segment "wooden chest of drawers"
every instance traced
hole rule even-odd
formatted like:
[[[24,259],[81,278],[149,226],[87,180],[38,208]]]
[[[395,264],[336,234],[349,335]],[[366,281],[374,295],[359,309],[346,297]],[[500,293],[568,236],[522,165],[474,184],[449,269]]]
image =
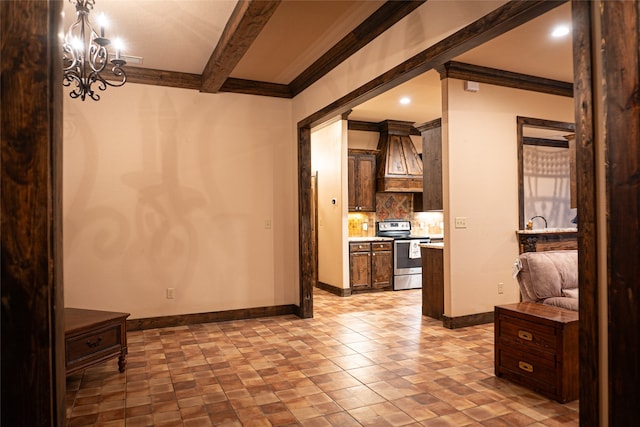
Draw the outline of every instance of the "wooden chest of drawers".
[[[126,337],[126,319],[130,313],[125,313],[69,308],[65,308],[65,356],[66,374],[68,375],[117,356],[120,373],[125,371],[126,364],[127,342]]]
[[[578,312],[531,302],[495,306],[495,375],[499,376],[529,388],[541,394],[563,403],[577,399],[579,394],[578,349]]]

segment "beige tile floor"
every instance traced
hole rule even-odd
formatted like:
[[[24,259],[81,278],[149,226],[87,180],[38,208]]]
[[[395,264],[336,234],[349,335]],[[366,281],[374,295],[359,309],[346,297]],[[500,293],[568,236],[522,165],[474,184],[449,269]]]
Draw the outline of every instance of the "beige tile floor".
[[[69,426],[312,426],[561,426],[578,425],[578,401],[563,405],[493,376],[493,324],[450,330],[442,327],[441,322],[421,316],[421,290],[363,294],[342,298],[317,289],[314,295],[314,319],[287,316],[128,332],[129,353],[126,373],[119,374],[115,359],[67,378],[67,417]]]

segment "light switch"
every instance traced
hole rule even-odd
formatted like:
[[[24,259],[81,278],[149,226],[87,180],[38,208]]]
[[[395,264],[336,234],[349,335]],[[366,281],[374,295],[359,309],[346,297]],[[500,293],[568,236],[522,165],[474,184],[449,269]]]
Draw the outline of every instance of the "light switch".
[[[268,219],[264,221],[264,228],[267,229],[271,229],[272,227],[272,223],[270,219]]]

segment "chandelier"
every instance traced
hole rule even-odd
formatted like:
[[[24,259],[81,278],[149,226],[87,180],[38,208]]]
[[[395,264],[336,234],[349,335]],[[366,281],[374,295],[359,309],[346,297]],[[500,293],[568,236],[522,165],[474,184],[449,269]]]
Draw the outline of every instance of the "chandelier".
[[[102,91],[106,90],[107,86],[118,87],[124,85],[127,76],[123,67],[127,62],[120,57],[120,46],[116,46],[115,58],[109,60],[110,55],[107,48],[112,42],[104,36],[104,28],[105,24],[103,15],[100,24],[100,35],[95,31],[89,20],[89,14],[95,4],[95,0],[68,0],[76,6],[77,20],[69,28],[64,38],[63,51],[63,63],[64,69],[63,86],[72,87],[70,94],[71,98],[80,98],[83,102],[87,96],[96,101],[100,99],[100,95],[95,90],[96,88]],[[109,66],[111,74],[105,78],[101,73]]]

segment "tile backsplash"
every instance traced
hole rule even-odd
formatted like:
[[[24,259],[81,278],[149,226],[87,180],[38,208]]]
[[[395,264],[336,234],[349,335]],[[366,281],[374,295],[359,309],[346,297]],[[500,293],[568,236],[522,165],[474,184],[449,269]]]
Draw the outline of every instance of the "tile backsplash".
[[[413,197],[411,193],[376,193],[376,213],[377,221],[381,221],[391,219],[396,219],[409,220],[413,211],[412,207]]]
[[[371,237],[375,236],[375,230],[376,214],[372,212],[368,213],[349,213],[348,218],[348,231],[350,237]]]
[[[409,220],[412,224],[412,234],[421,235],[441,235],[443,232],[443,216],[442,212],[413,212],[413,197],[412,193],[376,193],[376,212],[348,213],[348,229],[350,237],[372,237],[376,235],[375,225],[376,221],[392,219]]]

